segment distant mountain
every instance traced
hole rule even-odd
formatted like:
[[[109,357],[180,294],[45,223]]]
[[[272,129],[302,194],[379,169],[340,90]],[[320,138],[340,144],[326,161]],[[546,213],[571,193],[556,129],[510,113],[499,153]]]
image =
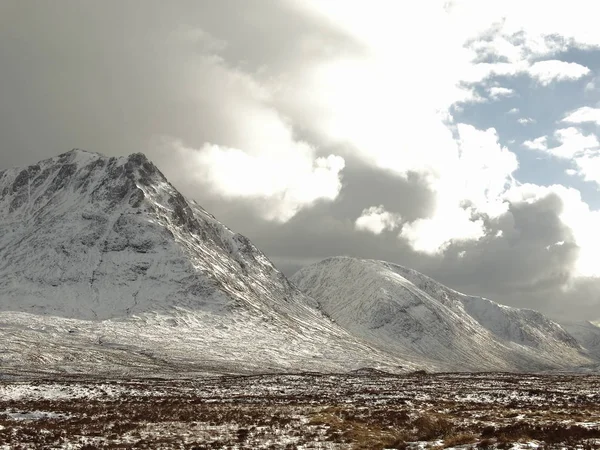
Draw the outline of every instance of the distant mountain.
[[[573,336],[585,348],[595,357],[600,361],[600,327],[592,322],[586,321],[581,321],[577,322],[561,322],[561,326]]]
[[[304,292],[317,300],[322,310],[338,324],[355,336],[362,338],[381,350],[404,359],[440,370],[539,370],[594,365],[593,357],[576,340],[559,325],[536,311],[507,307],[483,298],[464,295],[452,290],[413,270],[381,261],[338,257],[328,259],[300,270],[291,279]]]
[[[344,370],[369,366],[394,367],[408,364],[392,356],[377,351],[331,322],[318,308],[317,303],[294,287],[247,238],[231,231],[193,201],[186,200],[142,153],[113,159],[78,149],[28,167],[0,171],[0,367],[41,368],[51,370],[153,370],[183,366],[200,370],[245,371],[290,370]]]

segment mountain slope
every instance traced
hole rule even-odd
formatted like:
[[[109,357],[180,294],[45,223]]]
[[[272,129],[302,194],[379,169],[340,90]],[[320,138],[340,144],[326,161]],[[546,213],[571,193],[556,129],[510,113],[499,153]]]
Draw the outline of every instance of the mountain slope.
[[[575,340],[557,324],[535,311],[507,307],[482,298],[466,296],[443,286],[418,272],[385,262],[339,257],[328,259],[302,269],[292,277],[292,281],[304,292],[316,299],[325,313],[355,336],[361,337],[380,349],[433,368],[447,370],[536,370],[593,364],[592,360]]]
[[[567,331],[585,348],[600,361],[600,327],[588,321],[581,321],[579,322],[562,322],[561,326]]]
[[[129,366],[151,370],[185,364],[193,368],[222,367],[235,371],[253,370],[310,369],[337,370],[367,365],[393,367],[403,362],[374,350],[338,327],[318,310],[316,302],[296,289],[246,237],[233,233],[195,203],[187,201],[141,153],[115,159],[78,149],[25,168],[0,171],[0,367],[53,367],[60,371],[88,367],[108,369]]]

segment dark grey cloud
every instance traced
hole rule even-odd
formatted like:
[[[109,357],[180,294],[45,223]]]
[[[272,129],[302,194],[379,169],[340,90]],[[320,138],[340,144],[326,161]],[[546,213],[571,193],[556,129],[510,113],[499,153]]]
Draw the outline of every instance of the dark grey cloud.
[[[176,137],[192,147],[199,147],[207,141],[227,145],[239,143],[245,136],[236,136],[235,124],[230,123],[231,100],[214,86],[216,74],[203,73],[202,58],[206,56],[207,45],[218,46],[223,65],[266,77],[286,66],[288,71],[312,58],[321,57],[328,52],[361,52],[360,48],[350,39],[291,9],[286,2],[267,0],[204,2],[187,1],[165,2],[155,0],[91,2],[64,0],[58,2],[10,0],[4,3],[0,21],[0,62],[2,66],[0,85],[0,129],[1,141],[0,168],[30,163],[75,147],[80,147],[109,154],[122,154],[138,151],[152,152],[153,136],[166,135]],[[175,34],[203,30],[214,43],[198,40],[186,46],[172,42]]]
[[[354,223],[366,207],[382,204],[389,211],[401,213],[404,220],[409,221],[428,216],[434,207],[434,197],[425,181],[417,174],[411,174],[406,178],[401,178],[385,170],[368,167],[353,158],[347,158],[342,190],[335,202],[321,202],[300,212],[285,224],[272,223],[259,219],[252,211],[252,206],[240,200],[232,201],[212,196],[200,196],[204,206],[227,224],[236,225],[236,230],[245,234],[274,261],[281,270],[290,275],[304,265],[335,255],[343,255],[364,258],[381,259],[407,265],[430,258],[415,254],[406,243],[397,238],[398,231],[385,231],[379,235],[356,230]]]
[[[561,199],[552,194],[533,203],[524,203],[511,204],[508,211],[499,218],[486,222],[490,233],[479,241],[454,245],[445,255],[444,263],[434,271],[435,276],[462,291],[486,296],[513,306],[521,306],[526,305],[537,309],[558,311],[567,305],[568,294],[547,296],[549,292],[560,291],[562,286],[569,282],[573,266],[577,259],[579,251],[570,229],[563,224],[559,217],[563,207]]]
[[[247,229],[285,273],[291,274],[303,265],[317,261],[333,254],[386,260],[414,268],[460,291],[473,295],[480,295],[515,307],[527,307],[543,311],[557,319],[566,320],[597,319],[600,306],[600,281],[596,278],[570,278],[579,252],[571,231],[559,218],[562,208],[561,200],[554,194],[533,203],[511,204],[509,210],[499,218],[485,221],[489,233],[479,241],[453,244],[442,256],[427,256],[416,253],[394,232],[384,232],[380,235],[355,231],[353,223],[337,204],[328,205],[324,204],[303,212],[286,224],[272,228],[266,223]],[[395,194],[400,198],[410,195],[411,190],[419,189],[419,184],[407,184],[403,186],[396,184]],[[416,199],[412,205],[404,204],[397,210],[423,213],[422,203]],[[379,186],[374,175],[370,182],[354,186],[358,190],[372,188],[375,195]]]
[[[332,255],[345,255],[363,258],[381,259],[412,267],[462,292],[482,296],[513,306],[534,308],[545,312],[557,319],[597,319],[600,303],[600,281],[596,278],[570,278],[579,252],[571,231],[560,219],[562,200],[553,194],[532,203],[512,203],[506,213],[494,220],[486,219],[487,235],[479,241],[453,244],[442,256],[426,256],[414,252],[407,243],[398,238],[396,231],[376,235],[355,230],[354,221],[361,201],[368,205],[374,196],[379,199],[387,197],[386,209],[425,217],[430,210],[432,197],[427,198],[425,185],[417,180],[402,180],[382,172],[361,169],[350,166],[345,179],[344,195],[335,203],[323,203],[301,212],[286,224],[277,225],[259,220],[246,221],[253,214],[239,205],[234,208],[218,201],[209,205],[229,223],[239,223],[238,229],[243,230],[286,274],[292,274],[301,267]]]

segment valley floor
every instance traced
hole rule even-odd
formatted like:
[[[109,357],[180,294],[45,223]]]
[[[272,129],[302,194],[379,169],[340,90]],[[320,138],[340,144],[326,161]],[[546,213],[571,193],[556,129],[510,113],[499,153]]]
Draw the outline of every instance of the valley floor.
[[[58,448],[75,449],[114,448],[258,449],[435,448],[600,448],[600,375],[452,374],[414,374],[399,376],[366,370],[344,375],[312,374],[239,376],[190,379],[105,379],[82,377],[23,378],[0,374],[0,449]]]

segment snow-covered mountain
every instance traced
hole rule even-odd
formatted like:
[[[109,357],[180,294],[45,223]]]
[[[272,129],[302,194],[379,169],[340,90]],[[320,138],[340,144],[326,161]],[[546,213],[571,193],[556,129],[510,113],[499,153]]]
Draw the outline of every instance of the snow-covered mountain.
[[[581,344],[585,348],[600,361],[600,326],[588,321],[581,321],[577,322],[561,322],[561,326]]]
[[[294,287],[248,239],[231,231],[195,203],[186,200],[142,153],[113,159],[78,149],[28,167],[0,171],[0,367],[41,367],[65,370],[106,370],[119,367],[153,370],[185,364],[191,368],[239,371],[292,370],[340,370],[366,366],[391,367],[406,363],[372,348],[330,321],[318,308],[317,303]]]
[[[326,371],[352,370],[367,367],[393,371],[423,368],[439,370],[525,370],[590,366],[599,352],[587,352],[560,326],[536,312],[505,307],[484,299],[459,294],[412,270],[383,262],[333,258],[299,271],[292,285],[248,239],[231,231],[193,201],[186,200],[142,153],[113,159],[78,149],[28,167],[0,171],[0,376],[2,371],[60,371],[92,373],[189,373],[291,371],[311,370]],[[592,331],[579,337],[586,343],[596,342]]]
[[[317,300],[324,312],[353,335],[363,338],[379,349],[423,365],[442,370],[538,370],[593,365],[593,357],[569,334],[559,325],[536,311],[507,307],[483,298],[464,295],[452,290],[413,270],[381,261],[337,257],[303,268],[292,277],[292,281],[303,291]]]

